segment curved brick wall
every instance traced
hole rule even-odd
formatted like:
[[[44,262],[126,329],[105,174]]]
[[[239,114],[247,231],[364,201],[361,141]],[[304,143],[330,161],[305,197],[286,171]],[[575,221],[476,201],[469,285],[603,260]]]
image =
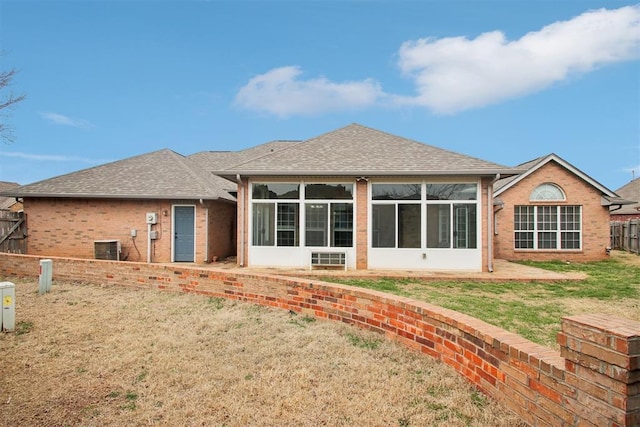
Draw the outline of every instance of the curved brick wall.
[[[629,426],[640,424],[640,323],[608,316],[588,315],[563,319],[562,331],[559,335],[560,352],[533,343],[519,336],[469,316],[423,302],[364,289],[313,280],[183,266],[73,259],[52,257],[54,280],[133,286],[177,292],[191,292],[214,297],[221,297],[281,308],[358,326],[378,332],[415,350],[436,358],[451,366],[482,390],[519,415],[532,426],[544,425]],[[6,278],[14,276],[38,277],[40,257],[22,255],[0,254],[0,274]]]

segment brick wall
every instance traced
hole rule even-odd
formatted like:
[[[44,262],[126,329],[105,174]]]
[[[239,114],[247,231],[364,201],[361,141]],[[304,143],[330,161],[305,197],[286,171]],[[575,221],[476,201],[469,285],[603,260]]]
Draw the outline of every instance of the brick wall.
[[[593,261],[603,259],[607,256],[605,248],[610,245],[609,216],[608,208],[601,206],[601,196],[600,192],[555,162],[551,161],[498,196],[505,204],[503,209],[496,214],[497,222],[496,229],[498,233],[494,240],[494,253],[496,258],[511,260],[558,260],[577,262]],[[555,205],[582,205],[582,250],[575,251],[557,250],[514,250],[514,205]],[[531,192],[539,185],[546,182],[556,184],[565,192],[566,201],[549,203],[529,201]]]
[[[221,203],[209,202],[206,206],[208,210],[208,237],[209,243],[207,256],[202,259],[206,262],[211,262],[214,258],[221,259],[225,257],[236,255],[236,205],[231,203]]]
[[[561,352],[538,345],[519,336],[469,316],[423,302],[364,289],[312,280],[182,266],[60,258],[53,258],[54,291],[56,281],[73,281],[98,284],[131,286],[156,290],[195,293],[213,297],[221,297],[289,310],[368,329],[382,334],[424,354],[434,357],[451,366],[480,389],[516,413],[531,426],[591,426],[595,427],[636,426],[640,424],[640,322],[599,315],[583,315],[563,319],[562,330],[558,337]],[[0,277],[36,277],[39,270],[39,257],[0,253]]]
[[[171,262],[172,230],[172,201],[164,200],[79,199],[47,198],[28,198],[24,201],[28,219],[27,253],[31,255],[94,258],[94,240],[120,240],[122,247],[122,258],[131,261],[147,261],[147,235],[146,212],[158,212],[158,223],[152,226],[152,230],[157,231],[158,238],[151,243],[151,256],[153,262]],[[196,208],[196,262],[210,261],[212,254],[221,257],[235,254],[233,237],[231,233],[236,231],[229,225],[235,215],[235,207],[228,204],[212,202],[207,203],[209,223],[207,228],[205,207],[196,202],[187,201],[186,204],[193,204]],[[132,238],[131,229],[136,229],[137,236]]]

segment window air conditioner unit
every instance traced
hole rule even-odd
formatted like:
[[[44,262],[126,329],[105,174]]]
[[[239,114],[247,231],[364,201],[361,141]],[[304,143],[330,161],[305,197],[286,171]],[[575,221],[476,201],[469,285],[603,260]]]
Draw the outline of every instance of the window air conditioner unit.
[[[110,260],[120,260],[121,244],[119,240],[98,240],[94,242],[94,249],[95,259]]]

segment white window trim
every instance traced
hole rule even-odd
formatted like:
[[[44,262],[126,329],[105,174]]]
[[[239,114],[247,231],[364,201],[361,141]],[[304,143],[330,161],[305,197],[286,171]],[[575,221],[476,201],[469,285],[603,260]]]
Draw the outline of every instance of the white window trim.
[[[333,249],[340,250],[355,249],[356,243],[356,228],[357,206],[356,202],[357,194],[357,186],[355,180],[351,182],[343,180],[317,180],[307,181],[303,179],[297,180],[277,180],[265,178],[265,179],[250,180],[249,185],[249,209],[248,226],[249,246],[259,248],[284,248]],[[328,230],[330,233],[331,221],[331,212],[330,205],[333,203],[341,203],[352,204],[353,208],[352,247],[335,247],[331,246],[331,237],[327,236],[327,246],[306,246],[306,205],[315,203],[329,205],[327,211],[327,224]],[[277,203],[295,203],[299,204],[298,211],[299,216],[298,231],[298,246],[278,246],[277,237]],[[275,227],[274,234],[274,245],[254,245],[253,240],[253,223],[254,203],[258,203],[273,204],[276,217],[274,220]],[[299,185],[299,197],[296,199],[253,199],[253,186],[257,184],[290,184]],[[315,184],[350,185],[352,189],[352,199],[306,199],[305,186]]]
[[[368,187],[368,216],[367,220],[368,242],[368,250],[396,250],[400,251],[409,250],[426,252],[432,250],[444,250],[457,251],[482,250],[482,231],[481,200],[482,189],[480,180],[466,180],[462,179],[458,180],[425,179],[417,180],[407,179],[405,180],[390,180],[370,181]],[[446,204],[451,206],[449,214],[450,234],[450,247],[446,248],[427,248],[426,223],[426,211],[428,205]],[[421,244],[420,248],[398,248],[398,242],[399,238],[397,229],[398,213],[398,204],[418,204],[422,207],[420,216],[421,224],[420,228]],[[394,204],[396,212],[395,246],[392,248],[373,247],[373,204]],[[476,248],[455,248],[453,232],[454,226],[454,211],[453,207],[457,204],[476,204]],[[428,200],[426,186],[430,184],[476,184],[476,196],[475,200]],[[377,184],[421,184],[421,198],[414,200],[373,200],[373,185]]]
[[[579,205],[548,205],[517,205],[519,206],[534,207],[533,230],[516,230],[514,225],[513,243],[514,251],[546,251],[577,252],[583,250],[583,206]],[[570,206],[580,207],[580,226],[579,230],[561,230],[561,208]],[[538,230],[538,207],[556,207],[556,218],[557,230]],[[580,248],[562,249],[561,244],[562,233],[573,233],[574,231],[580,234]],[[556,248],[538,248],[538,233],[550,233],[555,231],[556,235]],[[533,233],[533,248],[516,248],[516,237],[517,233]]]

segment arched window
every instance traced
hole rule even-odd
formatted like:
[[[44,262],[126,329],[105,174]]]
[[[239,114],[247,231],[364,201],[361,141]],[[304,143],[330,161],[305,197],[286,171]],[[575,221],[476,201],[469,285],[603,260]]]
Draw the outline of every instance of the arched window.
[[[532,192],[530,196],[530,201],[563,201],[566,199],[564,194],[562,190],[556,185],[551,183],[544,183],[535,188]]]

